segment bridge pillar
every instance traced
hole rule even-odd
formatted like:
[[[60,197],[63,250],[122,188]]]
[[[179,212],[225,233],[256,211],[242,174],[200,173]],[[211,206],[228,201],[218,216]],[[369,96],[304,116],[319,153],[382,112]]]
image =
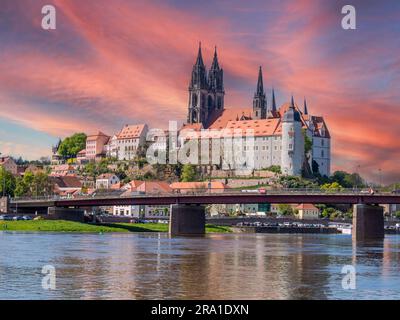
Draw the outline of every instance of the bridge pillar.
[[[71,208],[57,207],[49,207],[48,210],[48,217],[49,219],[60,220],[68,220],[80,222],[84,222],[84,210],[82,209]]]
[[[170,215],[169,233],[174,236],[187,235],[201,235],[205,234],[205,206],[195,205],[178,204],[176,205],[172,205]]]
[[[380,239],[384,238],[384,224],[383,207],[376,205],[372,205],[358,204],[353,206],[353,225],[352,236],[353,240],[360,241],[374,239]]]

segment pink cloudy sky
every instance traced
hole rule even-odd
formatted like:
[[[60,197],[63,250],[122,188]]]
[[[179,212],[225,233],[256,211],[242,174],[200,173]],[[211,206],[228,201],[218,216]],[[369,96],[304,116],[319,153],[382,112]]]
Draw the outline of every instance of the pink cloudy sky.
[[[167,127],[167,120],[185,121],[187,105],[187,88],[199,41],[202,41],[203,54],[206,64],[210,65],[214,45],[218,46],[220,62],[225,72],[226,108],[250,107],[255,87],[258,66],[263,65],[265,85],[270,99],[270,87],[275,86],[278,104],[288,101],[292,92],[299,104],[306,95],[311,114],[324,115],[332,135],[333,168],[360,172],[369,180],[379,181],[379,167],[385,182],[400,181],[400,89],[400,24],[400,1],[355,0],[351,1],[357,10],[357,30],[344,31],[341,27],[341,9],[348,1],[309,0],[283,1],[274,0],[248,1],[109,0],[2,0],[0,8],[0,152],[33,159],[49,153],[50,147],[57,139],[77,131],[91,133],[99,129],[111,135],[126,123],[147,123],[153,127]],[[52,31],[41,30],[41,6],[52,3],[57,8],[57,29]]]

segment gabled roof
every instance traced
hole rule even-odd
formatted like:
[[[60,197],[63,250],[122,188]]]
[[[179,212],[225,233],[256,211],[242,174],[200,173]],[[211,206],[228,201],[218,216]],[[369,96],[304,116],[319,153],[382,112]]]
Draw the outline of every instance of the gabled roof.
[[[191,129],[197,131],[199,131],[204,128],[203,127],[202,123],[195,123],[191,124],[183,124],[179,131],[180,131],[184,129]]]
[[[60,188],[80,188],[83,186],[82,185],[79,179],[75,176],[50,176],[49,178],[51,182],[58,186]]]
[[[170,187],[175,190],[180,189],[197,189],[208,188],[208,183],[210,182],[175,182],[171,184],[170,183]],[[217,181],[212,181],[211,184],[211,189],[226,189],[229,187],[228,186],[221,182]]]
[[[271,118],[269,119],[248,120],[240,121],[229,121],[226,126],[226,129],[233,130],[241,130],[243,135],[246,133],[246,130],[254,130],[254,136],[258,136],[275,135],[277,132],[278,127],[280,123],[280,118]]]
[[[302,209],[305,210],[303,209],[310,210],[317,210],[319,209],[312,204],[300,204],[294,208],[298,209]]]
[[[326,138],[330,138],[331,137],[328,129],[325,122],[323,117],[317,116],[313,116],[312,115],[311,120],[313,123],[316,130],[315,134],[322,137]],[[324,133],[322,136],[321,131],[322,127],[323,128],[325,132]]]
[[[149,193],[169,192],[173,191],[172,190],[167,182],[161,181],[145,181],[137,187],[137,191],[139,191]]]
[[[1,165],[9,161],[14,161],[11,157],[7,156],[2,156],[4,157],[0,157],[0,165]]]
[[[216,129],[220,130],[226,127],[227,123],[230,121],[237,121],[241,119],[251,119],[252,115],[252,109],[246,108],[242,109],[224,109],[221,111],[216,112],[211,115],[208,128],[211,129]]]
[[[141,134],[145,127],[145,124],[141,124],[137,125],[125,125],[117,136],[118,139],[125,139],[136,138],[140,137]]]
[[[87,136],[87,141],[91,141],[96,140],[100,137],[104,137],[109,138],[109,136],[100,131],[99,130],[96,134],[92,134]]]
[[[106,174],[102,174],[97,177],[97,180],[102,179],[109,179],[117,175],[113,174],[114,173],[104,173]]]

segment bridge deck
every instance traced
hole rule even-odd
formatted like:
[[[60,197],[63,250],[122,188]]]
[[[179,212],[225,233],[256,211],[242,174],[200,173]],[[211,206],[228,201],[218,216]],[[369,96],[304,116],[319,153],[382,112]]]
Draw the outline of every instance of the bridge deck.
[[[117,205],[158,205],[181,204],[230,204],[279,203],[294,204],[298,203],[329,204],[400,204],[400,194],[385,193],[373,194],[366,194],[358,192],[343,192],[331,193],[327,192],[297,191],[279,191],[262,193],[258,192],[243,192],[239,190],[238,191],[220,192],[221,193],[210,192],[166,193],[136,194],[124,197],[122,196],[109,195],[83,196],[63,199],[58,197],[37,199],[12,199],[11,206],[24,208],[31,207],[49,207],[53,206],[60,207],[108,206]]]

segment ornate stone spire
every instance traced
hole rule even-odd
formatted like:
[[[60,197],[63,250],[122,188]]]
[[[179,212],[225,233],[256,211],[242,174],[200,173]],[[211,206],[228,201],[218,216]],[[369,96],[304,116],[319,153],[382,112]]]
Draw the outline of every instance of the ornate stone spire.
[[[308,115],[308,110],[307,105],[306,98],[304,98],[304,114],[307,115]]]
[[[272,106],[271,110],[272,112],[276,112],[277,110],[275,97],[274,88],[272,90]]]

